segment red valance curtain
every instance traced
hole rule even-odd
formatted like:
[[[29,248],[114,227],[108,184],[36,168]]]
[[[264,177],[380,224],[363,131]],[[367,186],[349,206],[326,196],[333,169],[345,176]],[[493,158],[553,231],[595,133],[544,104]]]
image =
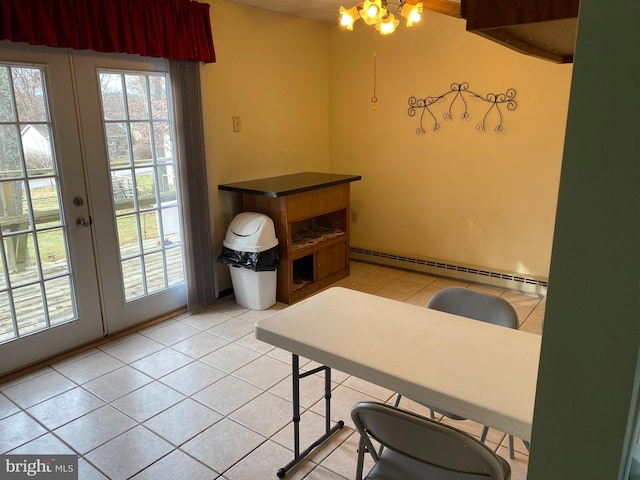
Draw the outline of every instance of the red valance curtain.
[[[109,52],[125,53],[179,60],[195,60],[209,63],[216,61],[209,17],[209,4],[188,0],[0,0],[0,39],[39,45]]]

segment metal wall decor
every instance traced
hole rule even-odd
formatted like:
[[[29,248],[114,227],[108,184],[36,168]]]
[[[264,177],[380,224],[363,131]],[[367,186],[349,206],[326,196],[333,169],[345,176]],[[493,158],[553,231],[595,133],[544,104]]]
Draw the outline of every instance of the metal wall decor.
[[[508,89],[503,93],[488,93],[483,96],[470,90],[467,82],[462,83],[452,83],[449,91],[437,96],[430,96],[423,98],[409,97],[408,102],[408,115],[412,117],[416,115],[416,110],[422,110],[419,117],[419,125],[416,129],[416,134],[425,134],[424,123],[425,112],[429,114],[433,120],[432,130],[437,131],[442,127],[432,109],[435,104],[453,95],[446,111],[442,115],[445,120],[453,120],[453,108],[456,102],[462,103],[463,111],[460,118],[464,120],[469,119],[468,100],[478,100],[489,105],[480,123],[476,123],[475,129],[480,132],[485,132],[489,115],[493,112],[498,120],[494,128],[495,132],[503,132],[503,116],[501,107],[503,106],[510,111],[517,109],[517,104],[515,100],[516,90],[512,88]]]

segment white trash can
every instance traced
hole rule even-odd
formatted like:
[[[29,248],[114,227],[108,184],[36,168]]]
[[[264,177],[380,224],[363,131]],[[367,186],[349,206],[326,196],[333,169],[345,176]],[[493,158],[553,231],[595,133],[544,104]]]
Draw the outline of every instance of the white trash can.
[[[241,306],[255,310],[265,310],[276,303],[277,271],[279,260],[278,243],[273,222],[269,217],[263,214],[252,212],[242,212],[235,217],[228,228],[223,244],[223,250],[217,261],[229,266],[236,302]]]

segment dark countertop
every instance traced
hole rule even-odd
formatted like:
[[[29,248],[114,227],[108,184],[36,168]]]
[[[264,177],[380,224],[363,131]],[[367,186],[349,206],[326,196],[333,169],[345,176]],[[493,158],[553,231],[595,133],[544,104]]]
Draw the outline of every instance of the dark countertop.
[[[326,187],[360,180],[362,177],[358,175],[351,175],[313,172],[302,172],[300,173],[272,177],[227,184],[218,185],[218,189],[228,191],[260,195],[271,197],[280,197]]]

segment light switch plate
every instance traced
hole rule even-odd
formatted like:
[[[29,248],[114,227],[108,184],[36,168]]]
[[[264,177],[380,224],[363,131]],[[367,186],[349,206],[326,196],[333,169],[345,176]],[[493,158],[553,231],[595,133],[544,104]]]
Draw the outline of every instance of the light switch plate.
[[[233,127],[233,131],[236,132],[240,132],[241,130],[240,117],[238,116],[234,116],[232,117]]]

